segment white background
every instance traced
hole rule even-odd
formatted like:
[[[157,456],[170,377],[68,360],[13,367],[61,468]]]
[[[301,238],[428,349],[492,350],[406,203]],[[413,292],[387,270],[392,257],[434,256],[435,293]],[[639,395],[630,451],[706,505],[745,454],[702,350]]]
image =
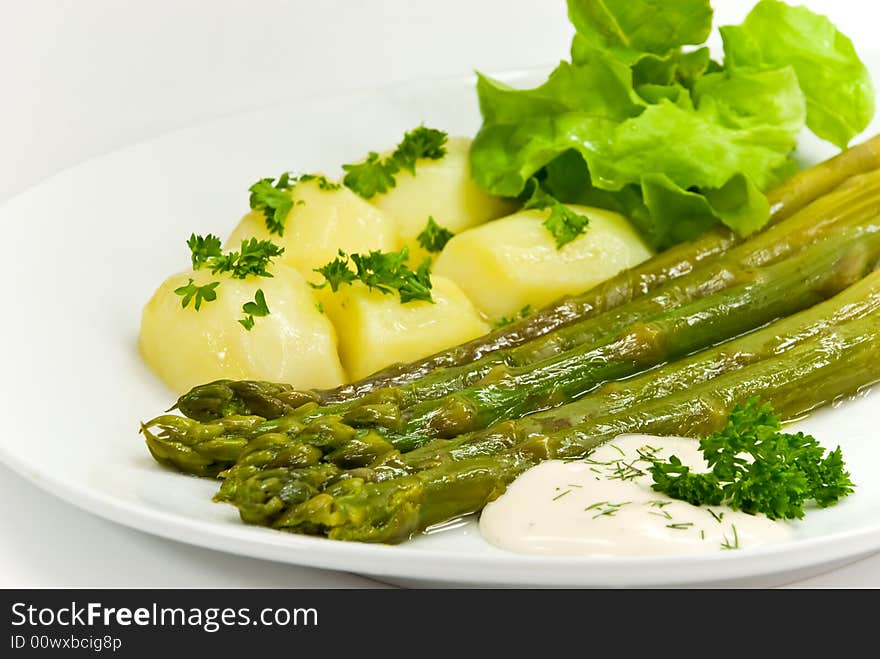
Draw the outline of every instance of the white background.
[[[99,154],[211,118],[298,97],[432,77],[459,76],[475,69],[492,72],[549,64],[566,57],[571,31],[565,16],[564,0],[395,0],[190,0],[141,2],[112,0],[0,0],[0,78],[4,92],[0,110],[0,202],[60,170]],[[61,502],[0,466],[0,586],[149,586],[358,587],[378,584],[359,577],[235,557],[159,539],[103,521]],[[806,3],[828,14],[858,44],[874,44],[876,25],[865,3],[854,0],[817,1]],[[797,584],[806,586],[880,587],[880,555]],[[716,14],[721,22],[738,21],[753,2],[715,0]]]

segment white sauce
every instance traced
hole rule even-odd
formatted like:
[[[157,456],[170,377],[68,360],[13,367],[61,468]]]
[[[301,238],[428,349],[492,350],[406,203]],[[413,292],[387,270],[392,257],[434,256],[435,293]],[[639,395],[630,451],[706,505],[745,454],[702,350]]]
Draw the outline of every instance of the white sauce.
[[[522,474],[499,499],[487,505],[480,518],[480,530],[485,539],[500,548],[521,553],[550,555],[623,556],[709,553],[782,541],[792,537],[792,524],[732,510],[726,506],[696,506],[668,497],[651,489],[653,479],[647,471],[649,463],[639,452],[664,460],[673,454],[693,470],[701,472],[707,468],[695,439],[641,435],[623,435],[593,451],[586,460],[572,462],[557,460],[545,461]]]

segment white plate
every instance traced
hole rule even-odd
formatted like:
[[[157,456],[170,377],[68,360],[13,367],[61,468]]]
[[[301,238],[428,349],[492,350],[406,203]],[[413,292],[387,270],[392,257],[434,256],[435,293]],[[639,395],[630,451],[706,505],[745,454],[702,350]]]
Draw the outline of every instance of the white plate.
[[[7,244],[0,271],[7,285],[0,339],[0,362],[4,367],[0,460],[41,487],[74,504],[111,520],[160,536],[236,554],[366,574],[397,583],[541,586],[641,586],[739,583],[770,584],[814,573],[880,549],[880,480],[871,476],[880,460],[880,448],[873,431],[880,422],[880,392],[817,414],[802,425],[831,442],[840,442],[859,488],[839,506],[810,514],[792,542],[764,548],[685,558],[600,559],[531,557],[503,552],[482,542],[473,520],[399,546],[373,546],[296,536],[241,524],[233,508],[210,503],[216,483],[180,475],[156,466],[137,433],[138,422],[165,410],[173,398],[141,363],[135,347],[142,305],[162,279],[188,262],[184,239],[192,232],[228,233],[246,210],[247,187],[253,180],[289,169],[331,171],[371,149],[395,143],[404,130],[423,122],[456,134],[473,135],[479,123],[472,78],[395,87],[287,104],[191,128],[81,164],[22,194],[0,209]],[[809,141],[802,154],[806,161],[817,161],[832,152]],[[522,84],[539,81],[540,73],[510,75]]]

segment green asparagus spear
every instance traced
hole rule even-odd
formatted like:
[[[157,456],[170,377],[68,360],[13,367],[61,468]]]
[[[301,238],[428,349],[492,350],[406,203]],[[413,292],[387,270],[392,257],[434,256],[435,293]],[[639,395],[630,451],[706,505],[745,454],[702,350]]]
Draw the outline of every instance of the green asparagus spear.
[[[516,347],[498,350],[470,364],[438,370],[404,386],[382,390],[387,404],[395,404],[402,410],[426,401],[442,397],[491,378],[497,378],[508,368],[524,367],[591,343],[662,311],[672,309],[730,288],[749,280],[756,266],[770,265],[788,257],[804,247],[846,227],[871,222],[880,214],[880,171],[865,176],[870,186],[856,185],[832,194],[813,204],[808,210],[794,216],[700,268],[696,272],[658,287],[654,291],[599,315],[564,327]],[[360,406],[360,401],[352,401],[338,406],[327,406],[327,412],[354,414],[353,409]],[[392,400],[391,391],[400,392],[397,401]],[[394,419],[396,415],[386,407],[389,417]],[[371,405],[375,402],[365,396],[365,402]]]
[[[304,430],[305,426],[300,420],[288,417],[269,420],[256,416],[231,416],[206,424],[175,415],[165,414],[141,425],[141,432],[145,438],[148,449],[159,463],[193,475],[213,477],[239,460],[243,451],[259,438],[268,435],[287,438]],[[301,448],[289,447],[300,452],[299,462],[304,466],[317,461],[322,456],[320,448],[305,445]],[[346,441],[351,438],[340,429],[333,435],[341,441]],[[277,453],[288,448],[276,446]],[[294,463],[292,456],[288,462]]]
[[[498,371],[478,385],[400,411],[393,398],[338,415],[311,421],[300,415],[280,418],[276,424],[257,422],[245,432],[250,439],[264,432],[285,432],[301,443],[319,446],[327,460],[347,468],[366,465],[391,450],[411,450],[435,437],[448,437],[483,428],[506,418],[514,418],[572,400],[607,380],[625,377],[665,359],[678,357],[808,306],[843,289],[868,271],[877,255],[880,232],[872,222],[823,241],[772,267],[740,272],[740,278],[753,280],[669,312],[645,316],[634,328],[532,365]],[[201,471],[193,471],[187,452],[199,453],[200,438],[211,437],[213,450],[221,441],[241,449],[246,446],[223,426],[202,429],[197,421],[160,417],[145,425],[144,432],[153,452],[191,473],[216,473],[230,465],[234,459],[202,467],[205,456],[192,458]],[[161,453],[153,446],[160,443],[175,448]],[[384,392],[375,392],[368,397],[376,398]]]
[[[756,395],[771,403],[784,420],[795,419],[826,403],[853,392],[880,379],[880,326],[873,316],[844,325],[833,336],[810,340],[785,354],[723,376],[685,392],[669,396],[619,414],[591,421],[556,433],[528,437],[503,454],[454,462],[404,477],[374,484],[357,478],[342,480],[304,502],[287,505],[279,498],[272,526],[283,530],[322,535],[341,540],[397,543],[435,524],[478,511],[501,494],[515,477],[539,461],[552,458],[581,459],[595,446],[625,432],[703,436],[721,428],[734,404],[742,404]],[[240,486],[245,492],[256,483],[249,481]]]
[[[537,362],[491,374],[475,385],[461,389],[448,396],[428,400],[401,410],[401,423],[390,430],[408,438],[392,442],[405,450],[408,442],[419,443],[433,437],[449,437],[480,429],[502,420],[517,418],[534,411],[552,408],[581,396],[605,381],[623,378],[667,360],[676,359],[776,319],[804,309],[839,292],[868,274],[880,255],[880,221],[848,229],[777,264],[740,273],[742,284],[670,310],[641,316],[640,320],[623,331]],[[424,435],[425,440],[412,439],[413,435]]]
[[[357,470],[357,475],[376,482],[467,458],[491,455],[507,448],[517,438],[548,434],[601,417],[620,413],[652,400],[683,392],[721,376],[756,364],[764,360],[779,356],[804,342],[832,334],[845,324],[871,317],[880,325],[880,271],[876,271],[829,300],[750,333],[626,380],[610,382],[572,403],[550,410],[529,415],[447,441],[436,441],[426,446],[404,454],[395,453],[384,456],[369,467]]]
[[[699,265],[725,252],[740,240],[729,230],[719,226],[691,243],[679,245],[581,295],[563,299],[518,322],[467,343],[409,364],[394,365],[362,380],[332,390],[298,391],[288,385],[259,382],[222,380],[197,387],[179,399],[178,407],[186,416],[204,421],[237,414],[254,414],[266,417],[281,416],[310,401],[326,404],[344,402],[382,388],[410,383],[437,369],[454,367],[473,362],[492,352],[521,345],[562,327],[591,317],[644,295],[667,282],[689,274]],[[852,176],[880,167],[880,136],[853,147],[831,159],[797,174],[768,195],[771,203],[771,224],[785,219],[827,193]]]
[[[762,234],[731,250],[724,256],[679,279],[667,283],[650,293],[602,314],[562,328],[518,347],[496,351],[479,360],[459,367],[440,369],[404,386],[377,390],[353,401],[319,408],[315,403],[299,406],[292,403],[294,392],[286,392],[279,385],[248,382],[202,385],[181,400],[192,397],[198,405],[214,405],[216,391],[234,392],[238,407],[251,409],[260,416],[274,416],[285,410],[287,414],[300,412],[305,418],[322,414],[347,414],[354,420],[371,418],[392,425],[399,420],[400,410],[422,401],[443,396],[473,384],[492,373],[511,366],[523,366],[591,342],[649,315],[725,289],[741,281],[743,268],[773,263],[843,227],[862,223],[875,217],[880,209],[880,171],[849,179],[846,185]]]
[[[531,414],[515,421],[505,421],[480,432],[466,434],[449,441],[435,440],[426,446],[403,454],[399,450],[382,454],[367,467],[351,470],[345,475],[376,482],[399,477],[462,460],[497,455],[524,438],[549,434],[602,417],[621,413],[662,397],[683,392],[728,373],[753,366],[764,360],[774,358],[807,341],[815,341],[831,334],[847,323],[869,318],[880,327],[880,270],[869,275],[830,300],[751,333],[630,379],[608,384],[577,401],[549,411]],[[235,491],[241,484],[262,469],[257,461],[249,461],[245,468],[240,463],[230,469],[215,500],[237,503]],[[258,521],[261,515],[257,481],[252,481],[248,489],[250,493],[249,520]],[[272,501],[273,494],[266,492],[263,501]],[[276,472],[273,477],[277,483],[284,480]],[[338,480],[342,474],[333,474],[331,480]]]

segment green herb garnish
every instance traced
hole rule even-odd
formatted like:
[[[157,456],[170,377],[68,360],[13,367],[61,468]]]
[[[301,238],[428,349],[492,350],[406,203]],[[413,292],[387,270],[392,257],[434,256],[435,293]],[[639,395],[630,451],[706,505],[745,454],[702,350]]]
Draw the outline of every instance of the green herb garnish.
[[[272,178],[262,178],[249,188],[250,196],[249,203],[251,209],[263,211],[268,232],[283,235],[286,219],[292,208],[296,205],[304,205],[303,200],[293,200],[292,192],[296,184],[302,182],[315,182],[321,190],[328,191],[339,189],[341,186],[328,180],[325,175],[309,174],[304,174],[297,177],[287,171],[279,176],[277,182]]]
[[[298,177],[297,182],[302,183],[309,182],[313,182],[317,184],[320,190],[325,191],[334,191],[342,188],[341,184],[329,181],[325,175],[313,174],[303,174]]]
[[[721,544],[721,549],[736,549],[740,548],[738,534],[735,525],[731,525],[733,537],[732,541],[728,539],[726,535],[724,536],[724,540]]]
[[[228,273],[232,278],[243,279],[249,276],[272,277],[267,269],[273,259],[283,254],[285,248],[275,245],[271,240],[260,240],[256,238],[242,240],[240,250],[209,258],[204,265],[210,268],[212,273]]]
[[[431,253],[439,253],[455,234],[446,228],[439,225],[432,216],[429,216],[427,224],[425,228],[417,237],[418,244],[427,251]]]
[[[574,29],[570,61],[561,62],[541,86],[523,90],[478,74],[477,92],[483,123],[469,151],[473,180],[489,193],[506,197],[520,197],[532,177],[539,176],[546,189],[562,202],[610,209],[627,215],[644,238],[660,248],[692,238],[720,222],[744,236],[764,226],[771,213],[764,193],[793,172],[792,152],[804,128],[842,149],[868,126],[874,112],[875,95],[868,69],[859,58],[851,41],[824,16],[774,0],[760,0],[740,25],[719,26],[724,57],[714,61],[705,42],[714,29],[711,0],[568,0],[568,14]],[[578,230],[559,215],[553,222],[563,238]]]
[[[197,270],[207,264],[211,259],[221,256],[222,252],[221,241],[219,237],[212,234],[202,237],[193,233],[187,241],[187,245],[191,251],[192,270]]]
[[[557,250],[575,239],[585,232],[589,222],[589,218],[572,210],[563,204],[543,189],[536,179],[532,179],[532,187],[530,195],[523,205],[523,209],[534,209],[538,210],[551,209],[548,217],[544,220],[543,225],[554,238]]]
[[[437,160],[446,154],[447,133],[424,126],[420,126],[406,133],[391,155],[383,159],[375,152],[370,152],[363,162],[343,165],[343,169],[346,173],[342,183],[361,197],[368,199],[378,194],[384,193],[397,185],[394,176],[402,169],[414,174],[417,160],[424,158]]]
[[[407,170],[411,173],[415,173],[415,167],[417,160],[422,158],[436,160],[441,159],[446,153],[447,133],[436,129],[420,126],[404,134],[404,138],[392,154],[392,158],[399,168]]]
[[[242,306],[242,311],[247,315],[238,321],[246,330],[250,331],[253,327],[255,323],[254,317],[264,317],[269,315],[270,311],[267,305],[262,289],[258,289],[255,294],[255,300],[247,302]]]
[[[350,269],[348,256],[341,250],[339,250],[339,256],[326,264],[313,270],[323,276],[325,281],[319,285],[311,284],[314,288],[323,288],[329,284],[333,292],[337,292],[339,288],[342,284],[350,284],[357,280],[357,274]]]
[[[176,294],[182,296],[182,307],[186,308],[192,300],[194,303],[194,308],[197,312],[200,309],[202,302],[210,302],[215,300],[217,296],[216,289],[220,282],[214,282],[201,286],[196,286],[193,279],[190,278],[187,285],[179,287],[173,291]]]
[[[284,249],[267,240],[260,240],[253,238],[242,241],[240,250],[222,254],[220,238],[211,234],[202,237],[193,233],[186,243],[191,251],[191,260],[194,271],[204,268],[210,269],[213,274],[228,273],[232,278],[243,279],[249,276],[272,277],[267,269],[273,259],[283,253]],[[203,286],[196,286],[193,279],[189,279],[188,285],[177,288],[174,292],[182,297],[182,307],[186,308],[193,300],[195,310],[199,310],[203,302],[210,302],[217,299],[216,289],[220,282],[212,282]],[[253,311],[243,310],[247,315],[240,323],[249,331],[253,325],[253,316],[264,316],[269,314],[262,291],[258,289],[256,303],[249,302],[244,306],[252,305]]]
[[[335,293],[342,284],[351,284],[358,281],[385,294],[397,292],[402,303],[419,300],[433,302],[431,294],[432,283],[430,277],[430,259],[425,259],[414,272],[405,263],[408,257],[408,249],[405,248],[398,252],[390,252],[372,251],[367,254],[347,254],[341,250],[334,260],[314,270],[324,277],[324,282],[311,285],[316,288],[322,288],[329,285]],[[349,265],[354,264],[354,271]]]
[[[263,211],[267,228],[270,233],[283,234],[286,218],[294,204],[291,192],[297,180],[286,172],[279,176],[277,182],[272,178],[264,178],[251,185],[249,189],[250,194],[249,203],[251,209]]]
[[[782,432],[780,419],[768,404],[762,404],[754,397],[744,405],[734,407],[724,429],[700,440],[700,448],[711,471],[704,473],[694,473],[675,456],[670,456],[668,462],[655,461],[650,468],[654,481],[653,488],[675,498],[697,505],[719,505],[725,502],[733,508],[752,514],[763,513],[772,519],[803,518],[803,503],[813,499],[821,508],[830,505],[852,492],[854,486],[845,467],[839,447],[827,454],[815,438],[803,433],[790,434]]]
[[[593,519],[605,516],[614,516],[622,507],[631,503],[632,502],[627,501],[616,503],[605,501],[601,501],[590,505],[583,510],[588,511],[593,511],[597,514],[593,515]]]

